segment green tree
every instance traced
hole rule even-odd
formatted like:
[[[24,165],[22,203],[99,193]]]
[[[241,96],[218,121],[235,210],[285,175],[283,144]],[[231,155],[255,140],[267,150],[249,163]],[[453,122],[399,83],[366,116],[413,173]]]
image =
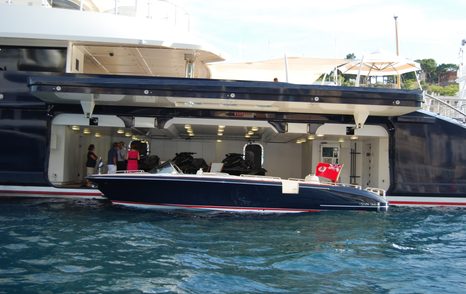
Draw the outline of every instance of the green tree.
[[[356,57],[354,53],[350,53],[346,55],[345,59],[352,60],[356,59]]]
[[[438,72],[436,73],[444,72],[457,71],[459,69],[458,65],[454,64],[442,64],[438,65],[436,71]]]
[[[403,80],[416,80],[416,73],[414,72],[409,72],[402,75]]]
[[[454,64],[439,64],[441,65],[437,66],[436,71],[437,78],[440,79],[441,75],[448,72],[454,72],[458,71],[459,67],[458,65]]]
[[[427,91],[432,92],[438,94],[442,96],[455,96],[459,90],[459,85],[455,83],[447,86],[431,85],[427,85]]]
[[[404,80],[404,78],[401,86],[402,89],[407,89],[412,90],[419,89],[419,86],[416,79],[408,79]]]
[[[437,65],[435,60],[433,59],[423,59],[419,60],[414,60],[419,63],[423,72],[425,73],[426,77],[426,82],[429,83],[435,83],[437,80]]]

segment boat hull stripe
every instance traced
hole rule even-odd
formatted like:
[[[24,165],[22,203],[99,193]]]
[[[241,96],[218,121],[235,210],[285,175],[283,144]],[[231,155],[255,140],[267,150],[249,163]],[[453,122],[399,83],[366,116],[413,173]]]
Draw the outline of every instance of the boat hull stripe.
[[[137,202],[123,201],[117,200],[119,201],[112,201],[113,204],[122,205],[132,206],[149,207],[156,207],[178,209],[217,210],[228,211],[253,211],[285,213],[290,213],[313,212],[319,212],[322,210],[312,209],[305,209],[283,208],[278,208],[256,207],[247,207],[225,206],[219,206],[197,205],[187,205],[177,204],[155,203],[145,203]]]
[[[425,201],[395,201],[391,200],[390,202],[389,200],[390,205],[409,206],[415,206],[413,205],[420,206],[462,206],[466,207],[466,202],[445,202],[431,201],[433,202]]]
[[[73,189],[64,188],[46,187],[32,187],[29,189],[25,187],[11,186],[6,188],[0,189],[0,196],[15,197],[97,197],[102,198],[103,194],[97,190],[93,191],[89,191]]]
[[[462,207],[466,207],[466,198],[454,197],[449,197],[443,196],[445,197],[433,196],[387,196],[388,201],[391,206],[441,206]]]

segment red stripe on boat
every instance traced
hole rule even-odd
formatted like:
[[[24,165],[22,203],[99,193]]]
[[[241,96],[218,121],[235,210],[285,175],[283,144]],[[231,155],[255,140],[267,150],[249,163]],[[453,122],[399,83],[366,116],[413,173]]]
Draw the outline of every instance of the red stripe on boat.
[[[466,202],[431,202],[407,201],[396,201],[390,200],[389,203],[391,205],[409,205],[436,206],[466,206]]]

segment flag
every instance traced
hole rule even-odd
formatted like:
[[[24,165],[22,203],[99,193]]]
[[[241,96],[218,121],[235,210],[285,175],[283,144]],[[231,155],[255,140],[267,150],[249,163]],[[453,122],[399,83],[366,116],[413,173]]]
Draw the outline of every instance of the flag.
[[[331,181],[335,182],[337,181],[343,167],[343,164],[332,164],[321,162],[319,162],[316,167],[316,176],[324,177],[331,180]]]

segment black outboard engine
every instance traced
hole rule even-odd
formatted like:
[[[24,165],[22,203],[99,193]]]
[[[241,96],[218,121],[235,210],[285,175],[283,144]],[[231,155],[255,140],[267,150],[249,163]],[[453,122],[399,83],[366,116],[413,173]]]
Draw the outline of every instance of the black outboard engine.
[[[176,155],[172,160],[172,162],[178,166],[182,171],[183,173],[188,174],[196,174],[196,173],[201,167],[204,171],[208,171],[208,166],[204,159],[200,158],[195,158],[191,155],[197,154],[193,152],[182,152],[180,153],[176,153]]]
[[[222,172],[224,172],[233,175],[249,174],[260,175],[265,175],[266,170],[260,167],[256,167],[252,161],[248,157],[248,161],[244,159],[242,154],[234,153],[226,153],[226,158],[222,161],[223,165]]]
[[[229,153],[225,155],[226,157],[222,161],[223,165],[222,172],[229,173],[227,174],[235,175],[248,174],[249,169],[248,166],[243,158],[243,154],[233,153]]]

